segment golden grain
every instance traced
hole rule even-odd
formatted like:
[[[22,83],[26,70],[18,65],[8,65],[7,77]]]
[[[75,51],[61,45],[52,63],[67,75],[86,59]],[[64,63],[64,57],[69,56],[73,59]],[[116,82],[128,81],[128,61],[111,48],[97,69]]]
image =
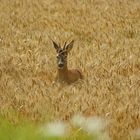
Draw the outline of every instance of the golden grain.
[[[128,139],[131,137],[131,132],[139,127],[140,123],[140,109],[139,105],[140,101],[140,19],[140,4],[139,0],[129,0],[125,1],[119,0],[112,0],[108,1],[104,0],[70,0],[61,1],[57,0],[3,0],[0,5],[0,85],[0,111],[6,118],[13,119],[17,117],[11,114],[8,110],[14,110],[17,112],[18,116],[31,118],[32,120],[39,121],[45,121],[46,118],[53,119],[67,120],[73,116],[74,114],[81,113],[86,116],[101,116],[107,118],[111,122],[108,128],[111,136],[113,140]],[[69,86],[64,84],[54,83],[55,75],[57,70],[55,53],[48,35],[58,42],[64,43],[65,40],[75,39],[74,47],[69,57],[69,67],[77,67],[82,69],[84,76],[84,81],[79,81]]]

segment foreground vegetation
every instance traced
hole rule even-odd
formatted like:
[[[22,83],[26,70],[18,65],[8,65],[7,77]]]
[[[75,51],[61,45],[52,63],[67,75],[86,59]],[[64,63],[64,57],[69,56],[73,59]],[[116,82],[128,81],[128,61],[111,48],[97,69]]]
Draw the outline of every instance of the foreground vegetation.
[[[48,140],[46,139],[53,140],[65,140],[63,139],[70,140],[75,140],[73,139],[82,140],[91,140],[89,139],[96,140],[109,140],[109,136],[108,135],[105,131],[105,124],[102,119],[96,118],[84,118],[84,117],[80,115],[76,115],[71,121],[71,126],[61,121],[50,122],[41,124],[34,124],[28,121],[21,121],[17,123],[10,122],[6,120],[1,117],[0,122],[0,139],[4,140],[8,140],[12,139],[17,140]]]
[[[109,122],[106,128],[112,140],[123,140],[134,139],[132,132],[139,130],[140,124],[140,76],[140,1],[138,0],[78,0],[67,0],[63,1],[59,0],[3,0],[0,4],[0,91],[0,112],[5,120],[12,121],[12,125],[8,123],[4,124],[0,129],[7,131],[0,134],[8,139],[6,134],[11,131],[15,139],[19,137],[15,134],[23,135],[24,128],[18,129],[23,125],[18,125],[14,133],[13,128],[21,118],[28,118],[32,123],[31,125],[44,123],[57,120],[69,123],[72,117],[76,114],[82,114],[87,117],[92,117],[97,116],[103,118]],[[64,41],[74,39],[75,41],[74,47],[68,58],[68,66],[81,69],[85,79],[70,85],[62,84],[54,82],[55,76],[57,71],[55,51],[48,36],[52,38],[57,42],[64,43]],[[14,110],[17,115],[13,115],[10,110]],[[25,135],[30,135],[30,130]],[[28,130],[30,126],[24,127]],[[10,126],[4,128],[3,126]]]

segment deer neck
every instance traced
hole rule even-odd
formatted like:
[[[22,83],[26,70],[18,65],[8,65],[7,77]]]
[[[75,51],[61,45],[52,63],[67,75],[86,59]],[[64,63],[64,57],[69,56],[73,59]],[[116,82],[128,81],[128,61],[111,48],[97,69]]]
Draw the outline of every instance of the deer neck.
[[[68,75],[68,70],[67,65],[66,63],[63,69],[58,69],[58,76],[60,80],[66,80]]]

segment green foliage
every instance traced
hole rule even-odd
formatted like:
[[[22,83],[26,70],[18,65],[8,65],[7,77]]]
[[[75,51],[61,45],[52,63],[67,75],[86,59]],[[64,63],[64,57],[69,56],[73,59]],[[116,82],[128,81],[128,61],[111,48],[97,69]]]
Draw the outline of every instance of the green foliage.
[[[17,125],[14,124],[6,120],[1,118],[0,121],[0,140],[91,140],[89,139],[97,140],[94,135],[89,135],[89,134],[85,132],[80,130],[81,129],[76,128],[69,134],[65,136],[57,136],[43,135],[45,134],[41,133],[40,128],[38,125],[34,125],[33,123],[26,122],[22,122]]]
[[[36,140],[42,140],[41,135],[38,133],[37,132],[35,128],[34,128],[32,124],[22,123],[18,125],[15,125],[3,119],[0,119],[0,139],[3,140],[14,140],[12,139],[17,140],[33,140],[31,139]]]

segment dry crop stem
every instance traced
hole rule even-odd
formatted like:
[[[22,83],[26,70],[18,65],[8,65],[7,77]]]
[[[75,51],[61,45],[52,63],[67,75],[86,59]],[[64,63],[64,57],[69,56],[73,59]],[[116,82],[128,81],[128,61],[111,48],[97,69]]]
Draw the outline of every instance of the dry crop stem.
[[[59,0],[2,0],[0,6],[0,90],[0,112],[7,118],[15,118],[9,112],[10,109],[15,110],[22,116],[28,117],[35,121],[37,120],[41,121],[49,117],[61,119],[68,119],[74,114],[80,112],[87,116],[94,115],[101,116],[111,120],[111,122],[108,129],[113,140],[121,139],[125,140],[131,138],[131,131],[140,126],[140,68],[140,0],[129,0],[125,1],[121,0],[67,0],[63,1]],[[55,52],[49,39],[48,34],[57,41],[61,41],[61,43],[68,39],[74,38],[76,41],[74,48],[69,57],[69,67],[80,67],[84,74],[85,79],[69,86],[53,82],[57,68],[55,61]]]

